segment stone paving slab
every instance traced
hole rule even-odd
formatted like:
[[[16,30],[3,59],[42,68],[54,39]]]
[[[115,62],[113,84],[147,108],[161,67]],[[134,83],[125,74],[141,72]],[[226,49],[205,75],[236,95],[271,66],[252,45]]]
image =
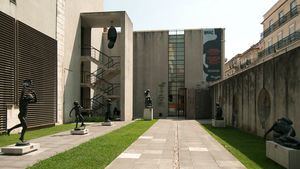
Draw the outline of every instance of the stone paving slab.
[[[244,169],[245,167],[230,153],[201,127],[197,121],[193,120],[183,120],[161,119],[147,131],[108,166],[107,165],[106,169],[178,169],[225,169],[229,168],[234,169]]]
[[[89,133],[85,135],[71,135],[69,130],[67,131],[48,136],[43,137],[31,140],[28,142],[35,143],[40,143],[40,150],[27,154],[20,156],[15,156],[3,155],[0,151],[0,168],[3,169],[7,168],[8,169],[23,169],[31,166],[41,160],[43,160],[62,152],[70,149],[90,140],[122,127],[132,122],[114,122],[114,126],[102,126],[101,123],[96,123],[88,125]]]

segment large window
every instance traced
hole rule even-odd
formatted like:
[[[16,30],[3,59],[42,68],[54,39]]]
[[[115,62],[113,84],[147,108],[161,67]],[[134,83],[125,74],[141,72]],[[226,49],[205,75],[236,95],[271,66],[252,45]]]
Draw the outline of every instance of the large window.
[[[297,13],[297,5],[296,0],[293,0],[290,4],[290,8],[291,16],[295,16]]]
[[[168,106],[169,116],[177,116],[177,112],[178,104],[177,106],[178,96],[178,89],[184,87],[184,39],[184,35],[183,31],[173,31],[169,33],[169,55],[168,53],[169,63],[168,80],[169,84],[168,89]]]
[[[281,13],[280,11],[278,15],[279,19],[279,24],[281,24],[285,22],[284,11],[281,11]]]

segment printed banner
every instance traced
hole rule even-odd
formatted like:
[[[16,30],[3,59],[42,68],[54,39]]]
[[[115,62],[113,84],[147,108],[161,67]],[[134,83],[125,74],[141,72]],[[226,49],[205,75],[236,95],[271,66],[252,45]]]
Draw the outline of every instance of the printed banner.
[[[208,82],[216,81],[217,80],[221,79],[221,45],[222,29],[204,29],[203,34],[203,73],[204,79]]]

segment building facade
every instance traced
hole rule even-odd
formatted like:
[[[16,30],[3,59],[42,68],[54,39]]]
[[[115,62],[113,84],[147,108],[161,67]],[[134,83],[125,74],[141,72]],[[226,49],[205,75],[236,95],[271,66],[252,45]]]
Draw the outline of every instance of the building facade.
[[[300,10],[300,0],[279,0],[276,4],[269,9],[264,15],[264,19],[262,23],[263,27],[262,40],[262,49],[259,53],[259,58],[266,59],[283,53],[298,47],[299,46],[300,32],[299,34],[300,26],[300,18],[299,14]]]
[[[0,2],[0,29],[1,37],[0,54],[4,64],[7,65],[1,72],[9,69],[7,76],[2,76],[0,83],[3,89],[0,93],[1,102],[0,123],[0,133],[18,122],[18,97],[23,79],[33,79],[35,86],[34,85],[38,98],[38,102],[34,105],[30,106],[28,121],[30,127],[37,127],[65,123],[73,119],[67,116],[75,100],[78,101],[88,109],[96,106],[94,105],[100,101],[94,96],[106,94],[102,90],[97,90],[103,87],[103,80],[96,79],[98,89],[91,86],[87,87],[83,80],[88,71],[89,85],[93,84],[94,72],[105,71],[100,76],[118,76],[120,84],[117,98],[119,107],[122,111],[120,116],[122,120],[132,120],[132,45],[132,24],[125,11],[115,12],[103,12],[103,0],[90,0],[86,1],[78,0],[59,0],[55,1],[51,0],[40,1],[36,0],[24,1],[14,0],[4,0]],[[105,66],[108,60],[103,59],[107,55],[100,51],[104,48],[107,48],[107,44],[102,44],[102,37],[103,29],[112,26],[123,28],[118,37],[118,44],[121,50],[117,54],[119,60],[117,69],[110,66],[109,70]],[[102,108],[104,105],[106,100],[101,100]],[[85,99],[88,99],[88,104]]]
[[[144,31],[134,32],[134,50],[133,54],[134,60],[134,117],[142,117],[144,106],[144,91],[150,88],[154,109],[154,117],[160,117],[179,116],[189,118],[201,118],[210,117],[210,115],[204,113],[211,113],[206,107],[210,108],[209,104],[205,104],[200,106],[200,102],[205,103],[205,97],[209,97],[208,88],[208,84],[214,81],[219,80],[223,77],[224,53],[224,29],[196,29],[192,30],[156,31]]]
[[[238,54],[232,58],[232,59],[225,63],[225,73],[224,77],[226,78],[235,74],[236,73],[237,73],[258,63],[258,53],[260,50],[260,42],[258,43],[251,46],[251,47],[241,54]]]
[[[256,62],[257,63],[241,72],[237,72],[233,75],[223,80],[216,82],[210,86],[210,90],[212,97],[212,104],[219,102],[223,108],[226,124],[263,137],[265,134],[279,118],[286,117],[293,121],[293,126],[296,132],[300,133],[300,124],[298,120],[300,116],[297,108],[300,103],[299,95],[300,91],[299,84],[300,71],[298,63],[300,63],[299,18],[299,0],[279,0],[264,16],[263,26],[265,31],[262,34],[261,45]],[[215,112],[213,105],[212,110]],[[234,65],[233,61],[230,65]]]

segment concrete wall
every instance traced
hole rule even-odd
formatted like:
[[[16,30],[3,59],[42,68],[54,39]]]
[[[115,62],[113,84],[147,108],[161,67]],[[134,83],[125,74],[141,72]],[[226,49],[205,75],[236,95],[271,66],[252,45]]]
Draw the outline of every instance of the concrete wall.
[[[165,118],[168,114],[168,31],[157,31],[155,32],[134,32],[134,49],[133,53],[134,59],[134,92],[133,90],[134,98],[134,117],[142,117],[144,109],[144,92],[147,88],[151,90],[151,94],[154,110],[154,117],[158,117],[160,112]]]
[[[59,90],[63,93],[63,99],[59,99],[61,102],[57,104],[64,106],[60,109],[64,111],[59,113],[64,113],[63,119],[64,123],[70,121],[68,114],[73,105],[73,100],[80,100],[80,73],[81,41],[81,30],[80,13],[87,12],[98,12],[102,11],[103,7],[102,0],[84,0],[86,1],[78,0],[65,0],[65,20],[64,24],[65,30],[64,35],[64,57],[59,60],[59,62],[63,63],[62,66],[63,67],[62,72],[58,72],[58,78],[64,79],[63,83],[59,84],[64,86]],[[91,45],[97,47],[101,47],[101,38],[102,34],[101,29],[92,29],[91,34],[94,36],[91,36]]]
[[[203,88],[207,87],[207,83],[202,75],[203,75],[203,40],[202,35],[203,37],[203,31],[201,30],[185,30],[185,87],[191,89],[189,88],[194,88],[198,87]]]
[[[300,115],[297,108],[300,103],[300,67],[298,66],[300,63],[300,52],[299,47],[293,50],[247,70],[234,76],[213,85],[210,88],[213,99],[212,103],[220,102],[223,109],[227,125],[234,125],[233,119],[236,118],[236,126],[246,131],[262,136],[272,125],[277,119],[284,116],[289,118],[294,122],[294,126],[299,139],[300,125],[299,121]],[[263,91],[269,95],[265,98],[261,96]],[[213,112],[215,112],[215,108],[213,105]]]
[[[16,5],[10,2],[10,0],[1,0],[0,3],[0,10],[5,13],[28,25],[45,34],[55,39],[56,39],[56,1],[52,0],[25,0],[27,1],[21,0],[17,0],[17,4]]]
[[[122,57],[121,59],[121,64],[125,63],[124,64],[124,69],[121,69],[121,83],[124,79],[124,84],[125,85],[121,85],[121,93],[124,93],[124,98],[121,97],[121,109],[125,112],[124,117],[122,117],[123,112],[122,114],[121,112],[121,119],[126,121],[134,119],[133,118],[133,25],[130,19],[126,13],[125,12],[124,22],[125,24],[124,29],[125,27],[124,36],[125,36],[124,43],[125,47],[124,50],[124,61]],[[124,86],[124,90],[122,87]],[[122,64],[121,67],[123,66]]]

